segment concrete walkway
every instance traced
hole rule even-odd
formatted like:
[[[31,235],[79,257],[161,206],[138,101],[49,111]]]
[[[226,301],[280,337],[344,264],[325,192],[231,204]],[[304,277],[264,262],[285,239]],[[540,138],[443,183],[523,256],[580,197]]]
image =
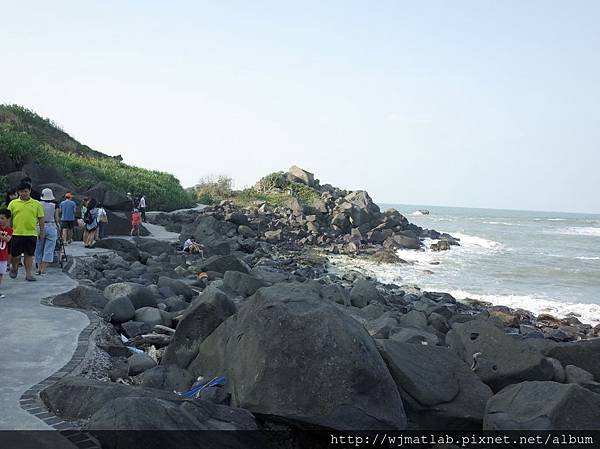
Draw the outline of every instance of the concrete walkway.
[[[22,267],[18,279],[11,279],[5,274],[0,289],[6,296],[0,303],[0,430],[52,430],[49,426],[20,408],[19,399],[24,392],[34,385],[42,381],[64,366],[71,358],[76,347],[79,334],[89,323],[87,316],[77,311],[49,307],[40,304],[41,299],[68,291],[78,284],[61,271],[56,269],[51,269],[46,277],[38,278],[38,282],[27,282],[24,278],[24,271]]]
[[[71,358],[76,348],[79,334],[89,323],[87,316],[79,311],[51,307],[40,304],[41,300],[68,291],[77,286],[76,282],[57,268],[49,268],[47,277],[36,276],[38,282],[26,282],[22,266],[18,278],[13,280],[7,274],[3,276],[0,291],[7,296],[0,300],[0,430],[53,430],[47,424],[20,408],[19,399],[24,392],[61,369]],[[86,249],[81,242],[76,242],[66,247],[67,256],[75,258],[110,252],[110,250],[98,248]],[[178,239],[178,234],[166,231],[163,227],[149,224],[147,228],[152,233],[151,238],[170,241]],[[62,447],[63,441],[52,441],[47,447]]]

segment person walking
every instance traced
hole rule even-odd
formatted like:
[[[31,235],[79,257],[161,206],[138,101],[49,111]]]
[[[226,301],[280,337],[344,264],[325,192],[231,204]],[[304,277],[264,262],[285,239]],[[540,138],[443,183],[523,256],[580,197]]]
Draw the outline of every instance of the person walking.
[[[145,196],[146,195],[142,194],[139,200],[138,209],[139,210],[141,214],[141,218],[144,223],[146,222],[146,201]]]
[[[3,276],[6,272],[6,269],[9,256],[9,246],[11,238],[13,233],[12,229],[9,225],[11,214],[8,209],[2,208],[4,209],[0,209],[0,284],[1,284]],[[5,296],[0,290],[0,299],[4,298]]]
[[[26,281],[34,281],[36,280],[32,273],[35,250],[38,237],[43,240],[45,237],[45,212],[40,202],[31,198],[31,185],[26,183],[20,183],[17,189],[19,197],[10,202],[8,209],[11,213],[11,220],[13,231],[13,235],[11,242],[12,267],[10,273],[11,278],[17,278],[19,265],[22,253],[24,255],[24,265],[26,273]],[[39,233],[35,225],[39,224]]]
[[[105,235],[105,227],[108,223],[108,217],[107,213],[102,204],[98,204],[97,209],[98,207],[98,223],[96,235],[96,240],[101,240]]]
[[[54,259],[54,254],[59,231],[59,207],[55,201],[52,189],[46,188],[42,190],[40,202],[44,210],[44,221],[45,237],[37,240],[35,252],[35,258],[38,268],[37,275],[41,276],[45,276],[48,263],[52,263]]]
[[[95,242],[96,232],[98,225],[98,211],[96,199],[92,198],[87,201],[86,206],[86,211],[83,219],[84,225],[83,240],[85,248],[91,248]]]
[[[70,191],[65,194],[65,200],[62,201],[59,206],[60,215],[62,231],[62,236],[64,244],[68,244],[72,243],[73,237],[73,232],[75,225],[75,219],[76,203],[72,199],[72,195]]]
[[[134,236],[134,231],[139,238],[140,233],[141,219],[141,215],[138,209],[134,209],[131,215],[131,220],[132,228],[129,235]]]

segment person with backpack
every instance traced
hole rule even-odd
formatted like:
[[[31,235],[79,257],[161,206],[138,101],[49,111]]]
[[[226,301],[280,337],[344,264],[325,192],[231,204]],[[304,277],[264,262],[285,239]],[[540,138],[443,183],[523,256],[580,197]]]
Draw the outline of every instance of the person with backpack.
[[[108,224],[108,217],[107,213],[102,204],[98,204],[97,209],[98,207],[98,225],[97,229],[96,240],[102,239],[105,235],[104,227]]]
[[[56,247],[56,243],[58,239],[59,225],[59,207],[56,203],[52,189],[46,188],[42,190],[40,202],[44,210],[45,236],[37,239],[35,251],[35,257],[38,268],[37,276],[45,276],[48,263],[52,263],[54,259],[54,252]]]
[[[134,236],[134,231],[139,238],[140,233],[141,219],[141,215],[138,209],[133,209],[133,211],[131,215],[131,220],[132,228],[129,235]]]
[[[72,243],[73,237],[73,230],[75,226],[75,219],[76,203],[72,199],[72,195],[70,191],[65,194],[65,199],[60,203],[59,208],[61,216],[61,225],[64,243],[68,244]]]
[[[96,232],[98,225],[98,211],[96,199],[92,198],[86,203],[86,211],[83,217],[84,228],[83,233],[83,240],[85,248],[91,248],[95,242]]]

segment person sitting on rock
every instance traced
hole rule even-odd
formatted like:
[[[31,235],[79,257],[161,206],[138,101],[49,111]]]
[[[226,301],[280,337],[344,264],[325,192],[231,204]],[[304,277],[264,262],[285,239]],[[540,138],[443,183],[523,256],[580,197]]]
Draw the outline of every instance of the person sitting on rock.
[[[131,220],[132,228],[129,235],[134,236],[134,231],[139,238],[140,233],[141,219],[141,214],[137,208],[135,208],[132,213],[131,216]]]
[[[203,256],[203,246],[198,242],[196,240],[194,236],[192,236],[184,242],[183,249],[184,252],[188,252],[191,254],[200,254],[202,258]]]

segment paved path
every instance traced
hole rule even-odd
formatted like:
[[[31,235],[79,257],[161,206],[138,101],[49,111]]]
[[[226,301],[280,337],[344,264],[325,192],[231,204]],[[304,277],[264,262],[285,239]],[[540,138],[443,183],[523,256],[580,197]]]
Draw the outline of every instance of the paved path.
[[[21,409],[19,405],[19,399],[26,390],[45,379],[64,366],[71,358],[77,344],[78,335],[89,323],[87,316],[80,312],[41,305],[40,300],[72,289],[78,284],[61,271],[56,269],[49,270],[49,274],[36,282],[27,282],[24,278],[24,272],[22,268],[17,279],[11,279],[7,276],[3,276],[1,290],[6,296],[0,303],[0,429],[36,430],[51,429],[45,423]]]
[[[0,300],[0,430],[52,430],[48,425],[20,408],[19,399],[25,391],[55,373],[70,360],[76,348],[79,334],[89,323],[87,316],[79,311],[45,306],[40,304],[40,300],[71,290],[78,283],[56,268],[49,268],[47,277],[38,277],[38,282],[27,282],[24,278],[24,271],[22,267],[18,279],[10,279],[8,275],[3,276],[0,289],[7,297]],[[82,242],[75,242],[65,248],[69,257],[78,257],[110,252],[105,249],[85,249]],[[168,232],[162,226],[148,225],[148,230],[152,233],[150,237],[162,240],[177,240],[179,234]],[[62,442],[54,441],[47,447],[61,447]]]

